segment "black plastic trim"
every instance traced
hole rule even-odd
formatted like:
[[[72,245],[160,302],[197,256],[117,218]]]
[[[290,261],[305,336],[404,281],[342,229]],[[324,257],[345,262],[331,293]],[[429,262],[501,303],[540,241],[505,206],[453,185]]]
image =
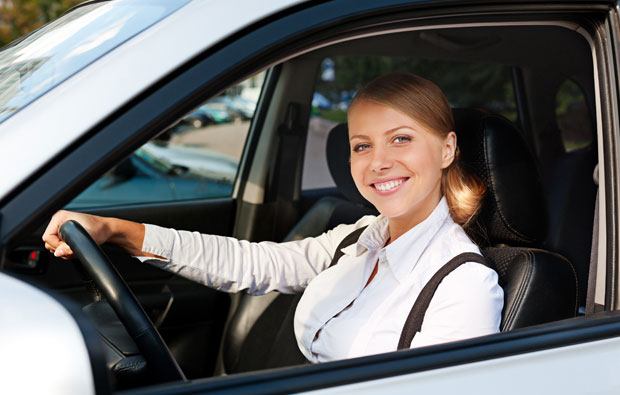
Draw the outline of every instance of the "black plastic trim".
[[[191,383],[163,385],[130,391],[125,394],[195,394],[199,393],[220,394],[281,394],[308,391],[380,379],[498,358],[511,356],[606,339],[620,336],[620,313],[596,318],[577,318],[541,326],[447,344],[314,365],[283,369],[203,380],[197,380]]]
[[[532,136],[531,119],[527,103],[527,94],[525,90],[525,85],[523,79],[523,74],[521,68],[516,67],[512,67],[512,78],[516,103],[517,103],[518,120],[520,125],[521,130],[527,134],[527,141],[535,141]],[[533,150],[533,152],[537,152],[537,150]]]

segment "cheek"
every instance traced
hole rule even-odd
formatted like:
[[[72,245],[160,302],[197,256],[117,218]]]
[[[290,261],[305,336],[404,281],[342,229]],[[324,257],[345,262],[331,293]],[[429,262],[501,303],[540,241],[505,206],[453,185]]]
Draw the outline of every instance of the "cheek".
[[[409,169],[420,176],[427,176],[424,178],[435,178],[441,175],[441,167],[442,163],[440,154],[431,149],[435,147],[423,147],[425,148],[412,150],[406,154],[407,159],[406,162]]]
[[[364,182],[364,174],[365,164],[359,159],[352,159],[350,163],[350,169],[352,177],[356,185],[361,186]]]

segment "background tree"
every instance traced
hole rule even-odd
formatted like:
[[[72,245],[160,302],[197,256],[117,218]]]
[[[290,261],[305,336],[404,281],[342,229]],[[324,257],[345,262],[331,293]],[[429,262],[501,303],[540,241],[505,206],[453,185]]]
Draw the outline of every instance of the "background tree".
[[[84,0],[0,0],[0,48],[16,39],[40,27],[46,23],[58,17],[68,9]]]
[[[314,113],[336,122],[344,122],[346,118],[346,107],[356,91],[372,79],[384,74],[396,71],[415,73],[434,82],[444,91],[452,107],[479,108],[501,114],[513,121],[517,121],[516,104],[512,82],[511,67],[507,65],[488,63],[467,63],[433,59],[418,58],[414,56],[406,57],[374,56],[337,56],[329,60],[334,69],[334,79],[328,81],[318,80],[317,91],[333,103],[335,108],[325,110],[315,108]]]

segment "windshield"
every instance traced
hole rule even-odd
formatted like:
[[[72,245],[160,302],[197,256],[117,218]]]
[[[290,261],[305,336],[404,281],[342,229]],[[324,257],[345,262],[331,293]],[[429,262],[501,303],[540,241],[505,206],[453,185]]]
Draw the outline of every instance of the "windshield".
[[[4,49],[0,53],[0,123],[4,120],[95,60],[142,31],[186,4],[190,0],[118,0],[113,2],[99,2],[81,6]]]

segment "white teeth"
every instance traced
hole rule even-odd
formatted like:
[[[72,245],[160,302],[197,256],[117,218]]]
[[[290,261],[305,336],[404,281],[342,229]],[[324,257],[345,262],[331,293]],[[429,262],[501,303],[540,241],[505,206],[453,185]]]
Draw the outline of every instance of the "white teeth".
[[[402,184],[404,180],[402,179],[398,179],[400,180],[394,180],[381,183],[376,183],[374,184],[377,189],[381,191],[389,191],[394,189]]]

